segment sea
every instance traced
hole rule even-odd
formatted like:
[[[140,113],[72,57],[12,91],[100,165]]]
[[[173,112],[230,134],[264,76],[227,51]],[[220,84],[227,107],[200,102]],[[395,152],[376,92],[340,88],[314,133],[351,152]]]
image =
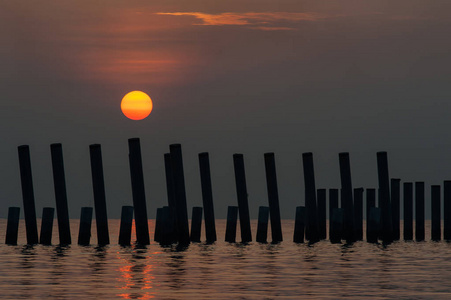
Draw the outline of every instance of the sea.
[[[224,242],[225,220],[217,220],[218,241],[214,244],[192,243],[188,248],[162,247],[154,241],[146,247],[122,247],[117,244],[120,220],[109,220],[111,245],[104,247],[96,247],[95,221],[93,225],[91,246],[81,246],[74,244],[67,247],[59,247],[56,223],[54,229],[52,246],[35,245],[30,247],[26,245],[23,219],[19,226],[19,243],[16,247],[3,244],[6,228],[6,219],[0,221],[0,299],[451,299],[451,242],[431,242],[428,234],[425,242],[397,242],[387,245],[358,242],[351,245],[341,244],[332,244],[328,241],[321,241],[312,245],[307,243],[299,244],[292,243],[294,220],[282,220],[284,241],[278,244],[252,242],[247,244]],[[72,239],[76,244],[79,220],[71,220]],[[149,220],[151,238],[154,231],[154,220]],[[426,230],[430,231],[430,223],[426,221]],[[252,223],[252,230],[256,229],[255,219]],[[241,237],[237,231],[237,241]]]

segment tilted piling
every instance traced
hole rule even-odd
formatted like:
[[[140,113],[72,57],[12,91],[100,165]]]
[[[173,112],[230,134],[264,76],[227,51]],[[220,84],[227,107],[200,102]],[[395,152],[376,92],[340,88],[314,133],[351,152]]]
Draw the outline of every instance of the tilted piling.
[[[80,245],[86,246],[90,244],[91,230],[92,219],[93,209],[92,207],[82,207],[81,210],[79,229],[78,242],[79,246]]]
[[[134,209],[133,206],[122,206],[121,215],[121,219],[119,235],[119,242],[118,240],[119,245],[124,246],[130,246],[131,244],[132,225],[133,223],[133,213]]]
[[[8,215],[6,233],[5,244],[10,245],[17,245],[18,235],[19,220],[20,214],[20,207],[9,207],[8,211]]]
[[[199,160],[199,164],[201,181],[202,195],[204,214],[206,241],[208,243],[212,243],[217,240],[213,199],[212,187],[210,170],[209,155],[206,151],[198,154]]]
[[[235,179],[237,196],[239,212],[241,235],[242,242],[245,243],[252,241],[252,237],[251,230],[249,210],[248,201],[248,195],[247,191],[245,174],[244,163],[244,159],[242,154],[234,154],[233,156],[235,175]]]
[[[260,206],[259,209],[257,230],[256,241],[260,243],[267,243],[268,222],[269,220],[270,208],[265,206]]]
[[[313,153],[302,153],[304,175],[305,195],[305,205],[307,218],[307,222],[305,228],[305,237],[309,242],[313,243],[319,240],[317,211],[316,190],[314,172],[313,157]]]
[[[54,211],[55,209],[51,207],[44,207],[42,212],[41,225],[40,240],[40,244],[45,245],[51,245],[53,229],[54,215]]]
[[[162,219],[163,215],[163,208],[157,208],[156,215],[155,223],[154,236],[154,241],[156,242],[160,242],[161,240],[162,233],[163,227],[162,223],[163,223]]]
[[[192,214],[190,240],[193,242],[201,242],[201,238],[202,216],[203,208],[201,207],[193,207],[192,210]]]
[[[282,230],[280,212],[278,191],[276,171],[275,162],[275,158],[274,153],[265,153],[264,155],[266,176],[267,190],[270,213],[271,230],[272,240],[273,243],[277,243],[283,241]]]
[[[236,241],[237,220],[238,216],[238,207],[236,206],[228,206],[227,218],[226,229],[225,237],[225,241],[231,243],[235,243]]]

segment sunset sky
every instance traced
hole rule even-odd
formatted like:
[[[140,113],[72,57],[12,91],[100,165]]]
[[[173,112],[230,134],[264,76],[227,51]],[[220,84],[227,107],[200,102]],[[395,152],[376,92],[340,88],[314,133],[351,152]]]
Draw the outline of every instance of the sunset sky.
[[[332,0],[328,1],[282,0],[199,1],[195,0],[117,1],[25,1],[7,0],[0,2],[0,128],[1,132],[0,169],[0,217],[6,217],[6,206],[22,206],[17,145],[30,144],[37,212],[40,217],[43,206],[55,206],[49,144],[57,142],[63,143],[69,206],[71,218],[78,218],[81,206],[93,206],[88,144],[102,143],[108,210],[110,217],[119,217],[121,205],[132,205],[127,138],[141,137],[148,212],[154,219],[156,208],[166,204],[166,195],[163,154],[169,151],[170,143],[181,143],[184,157],[188,207],[202,205],[197,153],[209,151],[216,216],[224,219],[227,205],[236,205],[232,153],[244,153],[251,217],[257,217],[258,205],[267,205],[263,153],[275,151],[282,218],[294,218],[294,206],[303,204],[302,152],[314,152],[317,188],[339,188],[338,152],[350,151],[354,187],[377,187],[376,151],[389,151],[390,176],[407,181],[425,180],[427,186],[451,179],[451,1],[369,0]],[[144,91],[153,99],[153,112],[143,121],[132,121],[122,114],[120,104],[123,96],[134,89]]]

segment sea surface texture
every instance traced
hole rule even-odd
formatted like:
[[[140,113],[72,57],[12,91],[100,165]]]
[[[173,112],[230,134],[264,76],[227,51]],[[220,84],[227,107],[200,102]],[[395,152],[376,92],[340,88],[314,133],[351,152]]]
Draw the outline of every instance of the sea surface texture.
[[[290,220],[283,221],[284,242],[276,245],[253,243],[245,245],[239,244],[224,243],[225,220],[217,220],[219,241],[214,244],[196,243],[181,251],[175,248],[163,248],[153,241],[147,248],[121,247],[117,245],[119,220],[109,220],[112,244],[102,248],[96,247],[95,222],[93,226],[92,246],[84,247],[75,244],[67,247],[36,245],[32,247],[25,246],[24,220],[20,221],[19,246],[0,245],[0,299],[249,299],[447,299],[451,299],[451,244],[444,242],[430,242],[427,235],[427,242],[396,242],[387,246],[358,242],[351,245],[338,244],[322,241],[313,245],[292,243],[294,222]],[[77,242],[78,220],[71,220],[73,242]],[[4,241],[6,221],[0,220],[0,238]],[[58,235],[55,227],[53,242],[58,244]],[[154,222],[150,219],[149,224],[152,237]],[[253,221],[252,228],[255,234],[256,225]]]

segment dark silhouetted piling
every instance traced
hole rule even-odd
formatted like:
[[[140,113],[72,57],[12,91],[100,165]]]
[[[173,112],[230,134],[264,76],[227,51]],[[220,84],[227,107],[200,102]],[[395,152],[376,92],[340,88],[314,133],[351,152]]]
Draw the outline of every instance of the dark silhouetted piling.
[[[403,231],[404,229],[403,236],[404,240],[407,241],[413,240],[413,183],[409,182],[405,182],[404,184],[403,182]]]
[[[341,206],[343,209],[343,237],[346,241],[348,243],[355,241],[354,234],[354,215],[353,192],[351,174],[350,160],[349,153],[339,153],[340,176],[341,180],[342,189],[341,190]]]
[[[392,225],[392,239],[395,241],[400,240],[400,183],[401,179],[391,179],[391,187],[390,185],[391,193],[391,205]]]
[[[98,245],[102,246],[110,243],[109,236],[108,219],[107,214],[106,201],[104,181],[103,166],[101,150],[101,145],[97,144],[92,144],[94,145],[90,145],[90,155],[91,169],[94,201],[96,224]]]
[[[163,226],[162,222],[163,223],[162,219],[163,215],[163,208],[157,208],[155,223],[154,236],[154,241],[156,242],[160,242],[162,234]]]
[[[425,237],[425,195],[424,182],[415,182],[415,237],[416,241],[424,241]]]
[[[319,241],[318,224],[317,204],[316,197],[316,190],[314,173],[313,154],[309,152],[309,153],[302,153],[303,163],[304,176],[305,194],[305,205],[307,218],[307,222],[305,228],[305,237],[309,242],[313,243]]]
[[[444,202],[443,206],[444,212],[443,211],[444,221],[444,240],[449,241],[451,240],[451,181],[444,181],[444,197],[443,195]]]
[[[265,206],[260,206],[259,209],[257,230],[256,241],[260,243],[267,243],[267,239],[268,225],[270,208]]]
[[[144,183],[140,142],[139,138],[132,138],[128,140],[129,150],[129,161],[131,178],[133,202],[135,218],[137,244],[142,245],[146,245],[150,244],[150,240],[148,224],[146,201]]]
[[[381,226],[380,222],[381,220],[381,209],[377,207],[371,207],[369,213],[369,220],[367,220],[368,231],[367,240],[370,243],[376,243],[378,242],[378,238],[380,234]]]
[[[339,192],[339,190],[337,189],[330,189],[329,192],[329,238],[330,240],[330,235],[332,231],[332,213],[334,208],[338,208]]]
[[[332,214],[330,222],[331,222],[331,230],[329,234],[330,236],[329,238],[331,243],[341,243],[341,242],[343,235],[343,230],[344,226],[343,222],[344,214],[344,209],[340,208],[335,208],[332,210]]]
[[[159,234],[160,236],[158,242],[163,246],[170,245],[175,242],[177,241],[177,239],[175,229],[176,229],[175,224],[171,210],[169,206],[165,206],[161,209],[160,216],[160,223],[159,221],[160,227]]]
[[[274,153],[265,153],[264,155],[266,176],[267,190],[269,207],[270,211],[271,233],[272,239],[272,243],[277,243],[283,241],[282,230],[280,212],[277,181],[275,162],[275,158]]]
[[[294,243],[303,243],[304,241],[304,237],[306,221],[306,208],[303,206],[298,206],[297,208],[296,206],[295,225],[293,239]]]
[[[249,210],[248,201],[248,195],[247,191],[245,174],[244,163],[244,159],[242,154],[234,154],[233,156],[235,175],[236,188],[238,204],[240,221],[241,237],[243,243],[252,241],[252,237],[251,230]]]
[[[366,236],[368,237],[369,232],[369,228],[370,210],[371,207],[376,207],[376,191],[374,188],[370,188],[366,190]]]
[[[64,168],[62,148],[62,144],[56,143],[58,144],[51,144],[51,153],[55,195],[57,216],[59,239],[59,243],[62,245],[67,245],[71,244],[71,238],[69,218],[66,189],[66,185]]]
[[[208,243],[212,243],[217,240],[214,211],[213,198],[211,179],[210,171],[209,154],[206,152],[199,154],[199,164],[201,181],[202,195],[204,214],[206,241]]]
[[[5,244],[10,245],[17,245],[18,235],[19,220],[20,214],[20,207],[9,207],[8,212],[8,218],[7,222],[6,235]]]
[[[168,203],[168,205],[174,217],[174,221],[175,221],[176,211],[176,204],[175,197],[174,182],[172,169],[172,165],[170,153],[165,153],[164,156],[165,168],[166,184]]]
[[[177,240],[180,245],[188,245],[190,242],[189,228],[187,206],[185,186],[183,163],[182,152],[180,144],[170,144],[170,150],[171,164],[173,176],[174,184],[174,191],[176,206],[176,214],[177,236],[178,234]]]
[[[326,239],[327,235],[326,208],[326,189],[318,189],[317,192],[317,205],[318,229],[319,239],[322,240]]]
[[[34,195],[33,186],[31,166],[30,154],[28,145],[23,145],[18,147],[19,160],[21,181],[23,200],[23,205],[25,218],[26,234],[27,240],[27,244],[32,245],[38,243],[38,234],[36,216]]]
[[[354,189],[354,239],[358,241],[363,240],[363,197],[364,189],[362,188],[358,188]]]
[[[124,246],[130,246],[131,244],[131,239],[133,220],[133,213],[134,209],[133,206],[122,206],[121,215],[121,219],[119,235],[119,242],[118,240],[119,245]]]
[[[379,207],[381,210],[381,238],[384,243],[389,243],[393,241],[392,234],[392,221],[391,212],[390,189],[390,184],[387,152],[377,152],[377,165],[378,173],[379,191],[380,195],[379,200]]]
[[[203,208],[201,207],[193,207],[192,212],[191,228],[190,239],[193,242],[200,242],[201,236],[202,218]]]
[[[439,185],[432,185],[431,188],[431,240],[436,241],[440,241],[441,239],[441,217],[440,215],[441,211],[440,207],[441,203],[440,204],[441,194],[441,186]]]
[[[40,240],[40,244],[47,245],[51,245],[53,229],[54,215],[54,208],[50,207],[44,207],[42,212],[41,225]]]
[[[86,246],[90,244],[91,230],[92,220],[93,208],[91,207],[82,207],[81,210],[79,229],[78,244],[81,245]]]
[[[238,216],[238,207],[236,206],[228,206],[227,218],[226,229],[225,237],[225,241],[231,243],[235,243],[236,241],[237,220]]]

